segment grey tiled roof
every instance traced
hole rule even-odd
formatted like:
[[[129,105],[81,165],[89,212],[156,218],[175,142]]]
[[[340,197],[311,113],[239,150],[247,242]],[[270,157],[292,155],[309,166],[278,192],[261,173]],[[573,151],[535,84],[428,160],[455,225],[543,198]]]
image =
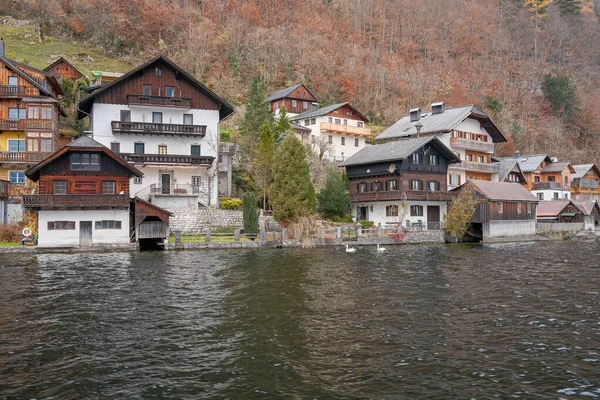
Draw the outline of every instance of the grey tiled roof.
[[[536,155],[528,155],[519,157],[518,159],[520,167],[523,172],[532,172],[536,170],[540,165],[543,161],[552,162],[549,156],[545,154],[538,154]],[[507,158],[496,158],[499,160],[510,160],[515,158],[509,157]]]
[[[69,147],[93,148],[94,147],[101,148],[105,147],[105,146],[91,138],[92,137],[86,136],[85,135],[81,137],[66,145]]]
[[[296,85],[286,88],[282,89],[271,94],[265,99],[265,102],[269,102],[286,97],[303,84],[296,84]]]
[[[433,136],[401,140],[365,147],[345,161],[339,164],[339,166],[350,166],[390,161],[401,160],[406,158],[429,142],[433,142],[439,148],[446,153],[446,157],[450,158],[451,162],[458,162],[459,160],[454,153],[443,144],[440,140]]]
[[[546,165],[542,171],[543,172],[561,172],[566,168],[569,166],[570,162],[566,161],[562,162],[554,162]]]
[[[590,215],[593,211],[594,207],[596,207],[597,203],[595,200],[590,200],[588,201],[572,201],[573,205],[574,205],[585,215]]]
[[[489,120],[488,125],[486,128],[492,137],[494,143],[499,142],[505,142],[506,138],[503,135],[493,123],[487,114],[473,105],[468,105],[459,107],[446,108],[443,113],[436,114],[426,113],[422,113],[419,121],[411,122],[410,115],[406,115],[380,134],[377,138],[377,140],[395,139],[410,136],[415,136],[417,132],[415,125],[419,122],[422,126],[420,133],[424,134],[445,133],[450,131],[458,124],[473,114],[477,117]]]
[[[515,167],[515,165],[519,165],[518,164],[516,159],[503,159],[499,162],[500,166],[500,170],[499,174],[498,181],[502,182],[507,178],[510,173]]]
[[[594,164],[580,164],[576,165],[572,165],[575,170],[575,174],[572,175],[572,178],[583,178],[588,171],[593,168]]]
[[[512,201],[523,201],[532,202],[537,200],[528,190],[518,183],[500,182],[496,182],[476,180],[468,180],[472,185],[486,197],[490,200],[495,201],[499,200]]]
[[[303,126],[297,123],[291,122],[290,121],[291,126],[296,130],[306,131],[310,132],[311,130],[310,128]]]

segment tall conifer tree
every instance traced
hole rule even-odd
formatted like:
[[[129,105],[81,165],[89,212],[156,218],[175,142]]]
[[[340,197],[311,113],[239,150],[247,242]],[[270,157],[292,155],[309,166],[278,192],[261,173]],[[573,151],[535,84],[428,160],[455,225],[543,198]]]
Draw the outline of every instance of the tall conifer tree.
[[[257,146],[263,125],[266,121],[271,126],[273,121],[273,116],[268,103],[264,101],[265,97],[264,89],[263,85],[259,82],[258,77],[254,77],[251,85],[245,112],[244,118],[240,127],[240,148],[244,162],[251,166],[256,154]]]

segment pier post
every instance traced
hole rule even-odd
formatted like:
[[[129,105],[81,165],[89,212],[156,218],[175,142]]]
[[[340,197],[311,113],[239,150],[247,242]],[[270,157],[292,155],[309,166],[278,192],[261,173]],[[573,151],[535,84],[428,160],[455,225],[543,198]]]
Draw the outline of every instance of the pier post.
[[[382,235],[382,227],[380,222],[377,227],[377,235],[378,239],[381,239]]]
[[[240,242],[241,238],[241,232],[239,228],[237,230],[236,228],[234,235],[235,233],[235,242]]]
[[[173,232],[174,236],[175,244],[177,244],[177,245],[181,243],[181,231],[179,230],[177,230]]]
[[[210,243],[211,241],[211,230],[212,229],[208,228],[205,235],[205,241],[206,243]]]
[[[281,235],[281,239],[283,245],[286,241],[287,243],[287,228],[283,227],[282,226]]]
[[[260,225],[260,233],[259,231],[260,237],[260,242],[262,243],[266,243],[267,241],[266,231],[264,225],[264,223],[261,227]]]

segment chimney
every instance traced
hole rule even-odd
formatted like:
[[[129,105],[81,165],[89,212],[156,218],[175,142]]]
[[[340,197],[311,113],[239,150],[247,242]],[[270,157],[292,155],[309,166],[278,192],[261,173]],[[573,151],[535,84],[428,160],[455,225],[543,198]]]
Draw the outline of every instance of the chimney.
[[[5,57],[5,49],[3,39],[4,38],[0,38],[0,57]]]
[[[410,110],[410,122],[412,122],[419,121],[421,118],[421,112],[420,108],[414,108]]]
[[[444,112],[445,108],[445,103],[443,102],[436,102],[438,103],[434,103],[431,105],[432,111],[432,115],[436,114],[440,114]]]
[[[520,153],[518,150],[514,152],[513,157],[515,159],[519,159],[520,157]]]

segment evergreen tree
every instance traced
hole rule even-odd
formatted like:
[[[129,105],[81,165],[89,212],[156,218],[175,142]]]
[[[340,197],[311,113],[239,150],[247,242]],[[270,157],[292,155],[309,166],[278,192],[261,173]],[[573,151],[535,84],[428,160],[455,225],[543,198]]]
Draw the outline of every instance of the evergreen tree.
[[[546,99],[552,107],[552,110],[569,121],[575,117],[577,110],[577,99],[575,86],[569,77],[560,73],[556,75],[546,75],[542,84],[542,90]]]
[[[244,117],[240,127],[240,149],[243,159],[248,165],[252,165],[263,124],[266,122],[272,126],[273,117],[268,103],[264,101],[265,97],[263,85],[259,82],[258,77],[254,77],[250,89]]]
[[[283,107],[280,114],[275,127],[275,133],[274,135],[275,143],[280,144],[288,133],[289,133],[294,131],[287,115],[287,110]]]
[[[256,153],[253,166],[255,181],[261,188],[263,200],[263,208],[266,209],[266,201],[268,189],[271,179],[271,166],[273,158],[275,146],[273,135],[270,125],[265,121],[262,128]]]
[[[243,225],[245,234],[257,234],[259,231],[259,217],[257,207],[255,194],[251,192],[247,192],[244,196],[243,201]]]
[[[555,0],[559,8],[561,15],[566,16],[576,16],[581,15],[582,5],[581,0]]]
[[[474,191],[469,185],[465,185],[460,191],[457,197],[453,200],[448,208],[448,211],[445,217],[445,229],[449,234],[457,237],[457,239],[462,239],[465,233],[467,232],[469,224],[475,213],[478,202],[474,197]]]
[[[346,185],[342,176],[337,171],[333,170],[328,173],[325,186],[318,195],[318,211],[324,216],[329,219],[336,217],[342,217],[350,212],[350,203],[348,195],[346,191]]]
[[[287,135],[275,152],[272,169],[273,181],[270,187],[270,202],[273,207],[275,220],[287,224],[294,221],[299,217],[311,215],[315,212],[316,204],[315,190],[311,182],[309,166],[307,159],[306,149],[295,135]]]

